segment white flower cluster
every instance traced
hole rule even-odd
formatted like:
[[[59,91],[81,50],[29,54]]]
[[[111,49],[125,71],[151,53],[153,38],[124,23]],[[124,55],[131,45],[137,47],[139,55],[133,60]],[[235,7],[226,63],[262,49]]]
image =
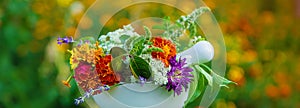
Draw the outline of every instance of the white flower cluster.
[[[130,24],[128,25],[123,26],[123,29],[119,29],[112,32],[110,32],[105,35],[101,35],[99,39],[100,43],[100,46],[104,49],[108,50],[112,48],[113,47],[122,47],[123,45],[122,41],[121,40],[121,36],[125,36],[125,35],[130,37],[135,36],[141,36],[138,33],[134,32],[134,29]]]
[[[159,60],[152,58],[150,54],[143,54],[141,57],[146,60],[149,60],[149,64],[151,67],[153,75],[153,78],[154,84],[159,85],[163,85],[167,84],[168,80],[167,77],[167,73],[170,69],[170,67],[165,68],[167,67],[165,67],[163,62]]]

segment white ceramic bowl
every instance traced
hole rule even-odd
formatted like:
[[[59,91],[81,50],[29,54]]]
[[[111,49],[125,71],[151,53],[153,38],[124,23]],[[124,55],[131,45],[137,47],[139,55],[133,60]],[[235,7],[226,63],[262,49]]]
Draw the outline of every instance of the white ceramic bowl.
[[[126,84],[119,86],[108,91],[94,96],[93,97],[96,103],[102,108],[131,108],[135,107],[137,108],[141,107],[154,108],[182,108],[184,105],[184,103],[188,96],[188,89],[187,92],[183,91],[179,96],[175,95],[173,91],[169,92],[167,91],[165,87],[161,87],[153,84],[146,84],[142,86],[139,84]],[[214,50],[211,44],[207,41],[201,41],[197,43],[192,47],[178,54],[179,55],[183,57],[187,57],[187,63],[189,64],[198,63],[202,63],[210,61],[213,57],[214,53]]]
[[[152,108],[180,108],[184,105],[184,101],[187,99],[188,93],[189,92],[182,92],[180,96],[175,95],[174,97],[174,92],[169,92],[164,88],[166,87],[159,87],[155,85],[151,84],[145,84],[142,88],[140,84],[126,84],[124,85],[118,86],[117,88],[107,91],[109,92],[104,92],[98,95],[93,96],[93,97],[95,101],[100,107],[101,108],[139,108],[143,107]]]

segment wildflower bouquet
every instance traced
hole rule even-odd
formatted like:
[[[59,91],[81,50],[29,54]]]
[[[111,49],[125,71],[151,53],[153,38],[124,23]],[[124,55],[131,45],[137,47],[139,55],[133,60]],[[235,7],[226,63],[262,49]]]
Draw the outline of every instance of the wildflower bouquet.
[[[70,50],[67,51],[71,53],[70,61],[71,69],[73,70],[67,81],[62,82],[69,87],[70,87],[69,81],[74,78],[79,87],[85,92],[83,96],[75,99],[75,105],[79,104],[85,101],[85,99],[91,96],[100,94],[104,91],[108,91],[113,88],[126,84],[139,84],[142,86],[145,84],[151,84],[158,85],[168,91],[174,92],[174,96],[178,95],[189,90],[188,97],[184,104],[188,104],[198,98],[206,85],[212,86],[212,83],[215,82],[221,86],[225,86],[232,82],[216,74],[207,66],[202,62],[207,62],[211,60],[213,56],[213,49],[210,43],[200,36],[196,36],[197,31],[195,21],[198,16],[210,9],[206,7],[202,7],[197,9],[187,16],[183,16],[175,23],[171,23],[170,18],[166,17],[162,25],[157,25],[151,28],[156,29],[165,30],[160,36],[153,36],[149,28],[144,26],[145,34],[141,35],[135,32],[133,27],[131,25],[127,25],[120,29],[101,36],[96,40],[91,37],[82,38],[76,41],[71,37],[58,38],[57,43],[60,44],[68,44],[73,43],[74,47]],[[180,36],[186,35],[187,33],[192,39],[189,50],[181,51],[185,49],[179,49],[180,45],[177,41]],[[203,51],[208,51],[211,55],[202,55],[198,52],[204,49],[209,49]]]

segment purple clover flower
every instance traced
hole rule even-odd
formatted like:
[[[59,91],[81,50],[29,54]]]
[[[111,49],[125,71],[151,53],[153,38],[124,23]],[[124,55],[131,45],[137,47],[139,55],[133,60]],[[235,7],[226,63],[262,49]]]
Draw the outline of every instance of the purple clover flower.
[[[168,91],[173,90],[174,90],[174,94],[180,95],[183,90],[182,91],[182,87],[184,87],[186,92],[188,85],[191,81],[191,79],[190,78],[194,76],[190,73],[191,71],[192,73],[193,69],[187,66],[184,65],[188,64],[186,62],[186,58],[183,59],[179,58],[179,61],[176,60],[176,55],[169,60],[171,67],[170,71],[167,74],[168,79],[168,83],[167,83],[166,87]]]
[[[143,86],[146,82],[146,78],[139,76],[139,78],[141,86]]]
[[[68,44],[74,42],[73,38],[71,36],[69,37],[65,36],[67,37],[60,38],[62,37],[58,37],[57,41],[57,45],[58,44],[60,45],[64,43]]]

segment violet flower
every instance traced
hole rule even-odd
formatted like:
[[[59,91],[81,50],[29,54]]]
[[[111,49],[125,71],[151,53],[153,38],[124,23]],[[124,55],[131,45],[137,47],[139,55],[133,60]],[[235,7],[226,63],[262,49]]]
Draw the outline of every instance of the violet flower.
[[[139,78],[141,86],[143,86],[145,84],[146,80],[146,78],[139,76]]]
[[[58,44],[60,45],[64,43],[68,44],[74,42],[73,38],[71,36],[69,37],[65,36],[67,37],[60,38],[62,37],[58,37],[57,41],[57,45]]]
[[[170,71],[167,74],[168,79],[168,83],[167,83],[166,87],[168,91],[173,90],[174,90],[174,94],[180,95],[183,90],[182,91],[182,87],[184,87],[186,92],[188,85],[191,81],[191,79],[190,78],[194,76],[190,73],[191,71],[192,73],[193,69],[187,66],[185,66],[186,64],[186,59],[181,59],[181,57],[180,57],[178,62],[176,59],[176,55],[169,60],[171,67]]]
[[[110,90],[110,86],[106,85],[102,86],[104,87],[104,91],[106,91]]]
[[[84,102],[84,99],[81,97],[80,97],[76,99],[75,100],[74,104],[76,105],[80,105],[79,104]]]

